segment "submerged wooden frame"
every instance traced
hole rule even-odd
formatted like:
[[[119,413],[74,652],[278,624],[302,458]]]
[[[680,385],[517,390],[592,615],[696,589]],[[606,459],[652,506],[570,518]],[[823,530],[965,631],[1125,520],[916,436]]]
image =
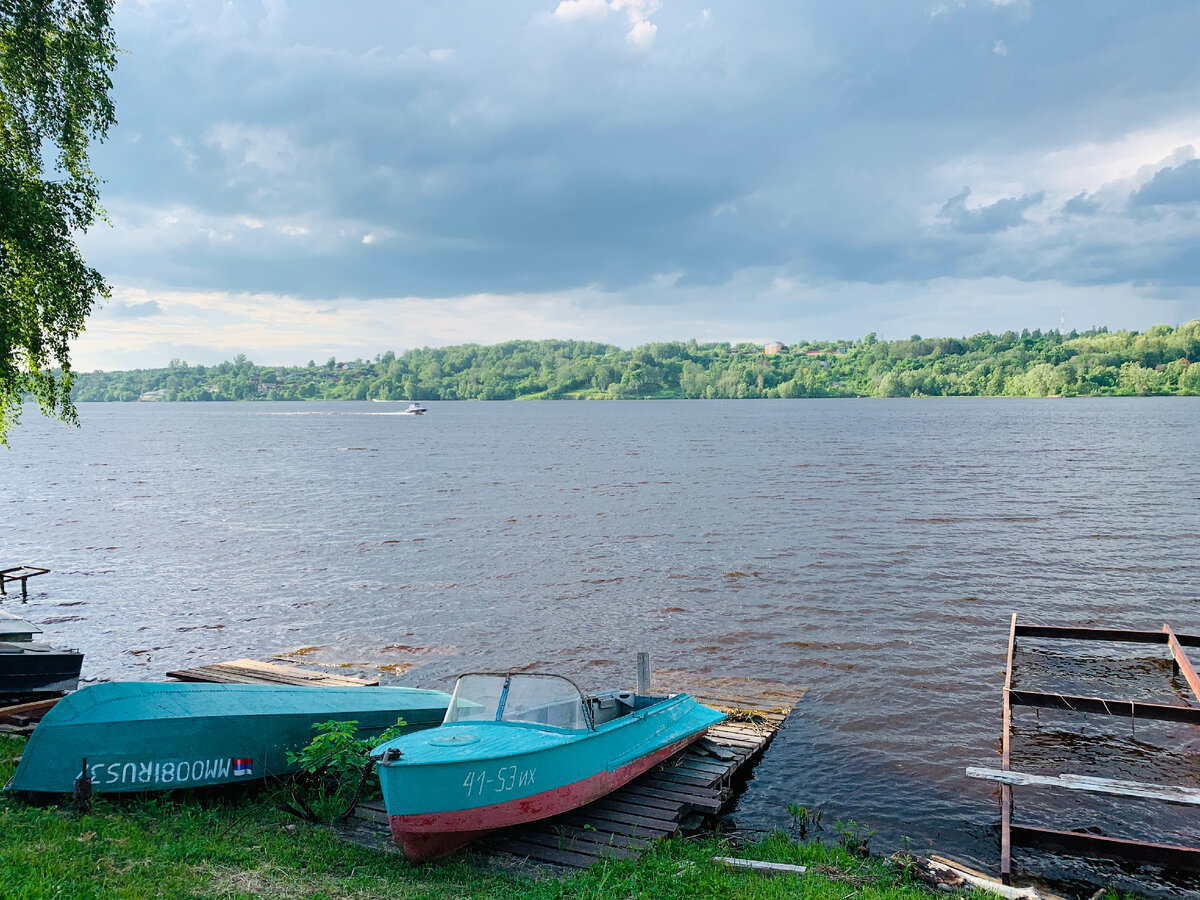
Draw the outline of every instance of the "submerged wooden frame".
[[[1011,884],[1011,852],[1014,839],[1023,845],[1161,865],[1165,867],[1200,871],[1200,848],[1132,840],[1012,823],[1014,785],[1035,785],[1160,800],[1164,802],[1200,805],[1200,789],[1184,786],[1146,784],[1068,774],[1044,777],[1011,771],[1012,707],[1017,706],[1052,709],[1200,725],[1200,709],[1119,699],[1067,695],[1012,688],[1016,637],[1021,637],[1166,645],[1171,652],[1174,671],[1186,679],[1195,700],[1200,701],[1200,679],[1186,654],[1184,647],[1200,647],[1200,636],[1175,633],[1167,623],[1158,631],[1018,624],[1015,612],[1010,621],[1002,711],[1001,770],[968,768],[967,776],[1000,782],[1001,803],[1000,866],[1003,883]]]

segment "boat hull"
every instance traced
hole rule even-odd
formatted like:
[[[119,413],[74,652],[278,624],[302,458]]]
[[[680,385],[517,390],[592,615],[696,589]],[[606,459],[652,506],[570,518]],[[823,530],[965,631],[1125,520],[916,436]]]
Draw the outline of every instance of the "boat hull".
[[[0,697],[7,700],[30,699],[53,696],[72,690],[77,686],[83,660],[83,653],[71,650],[63,650],[32,643],[6,643],[0,650]]]
[[[689,736],[614,770],[600,772],[579,781],[533,795],[471,809],[435,813],[388,816],[392,839],[412,862],[427,861],[450,853],[495,830],[558,815],[592,802],[623,786],[688,745],[696,736]]]
[[[292,773],[298,768],[287,760],[288,751],[298,752],[315,737],[314,724],[329,721],[356,721],[358,737],[375,737],[402,717],[411,731],[439,724],[450,696],[442,692],[388,687],[347,688],[225,684],[115,682],[92,685],[65,697],[48,712],[32,734],[7,790],[37,793],[70,793],[85,764],[95,792],[130,793],[242,782]]]
[[[378,748],[380,777],[393,840],[414,861],[428,860],[452,851],[489,831],[553,816],[586,804],[616,789],[689,744],[725,716],[679,694],[590,729],[567,729],[526,722],[496,721],[453,722],[423,734],[401,737]]]

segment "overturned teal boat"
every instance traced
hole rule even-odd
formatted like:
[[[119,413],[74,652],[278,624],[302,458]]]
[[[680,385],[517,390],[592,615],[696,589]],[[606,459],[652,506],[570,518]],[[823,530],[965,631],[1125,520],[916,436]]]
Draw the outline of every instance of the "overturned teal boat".
[[[70,793],[85,768],[94,790],[103,793],[143,792],[250,781],[297,771],[287,760],[288,751],[298,752],[314,738],[314,724],[330,721],[356,721],[359,738],[374,738],[403,718],[409,731],[430,727],[441,723],[451,696],[444,692],[398,687],[321,687],[227,684],[108,682],[85,687],[61,699],[43,718],[30,737],[15,774],[4,790],[37,793]]]

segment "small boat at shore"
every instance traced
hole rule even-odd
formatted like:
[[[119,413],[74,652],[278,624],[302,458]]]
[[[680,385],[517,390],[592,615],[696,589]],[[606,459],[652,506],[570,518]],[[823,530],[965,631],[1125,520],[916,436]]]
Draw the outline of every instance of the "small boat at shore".
[[[618,788],[690,743],[726,717],[683,694],[655,698],[617,690],[585,695],[571,680],[553,674],[467,674],[459,678],[442,726],[419,734],[402,736],[377,747],[372,756],[377,760],[392,837],[411,861],[440,857],[495,829],[549,817],[586,804]]]
[[[60,649],[34,640],[34,635],[41,635],[41,629],[15,615],[0,610],[0,699],[9,702],[50,698],[74,689],[78,684],[84,655],[76,650]]]
[[[88,686],[65,697],[49,710],[30,736],[16,771],[5,790],[38,793],[70,793],[85,766],[95,792],[108,793],[142,792],[247,781],[296,772],[287,759],[287,751],[300,752],[315,736],[313,725],[329,721],[356,721],[359,738],[377,736],[402,718],[412,731],[441,723],[451,696],[445,692],[396,687],[351,687],[185,683],[110,682]]]

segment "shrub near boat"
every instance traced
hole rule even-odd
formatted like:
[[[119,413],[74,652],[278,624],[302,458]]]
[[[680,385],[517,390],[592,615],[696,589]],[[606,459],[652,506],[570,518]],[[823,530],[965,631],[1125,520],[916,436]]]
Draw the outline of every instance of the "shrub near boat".
[[[469,674],[459,678],[442,726],[421,734],[406,735],[379,746],[375,752],[393,839],[411,860],[431,859],[449,853],[492,830],[552,816],[586,804],[618,788],[693,741],[725,717],[683,693],[667,698],[641,696],[624,690],[585,694],[571,681],[554,674]]]

